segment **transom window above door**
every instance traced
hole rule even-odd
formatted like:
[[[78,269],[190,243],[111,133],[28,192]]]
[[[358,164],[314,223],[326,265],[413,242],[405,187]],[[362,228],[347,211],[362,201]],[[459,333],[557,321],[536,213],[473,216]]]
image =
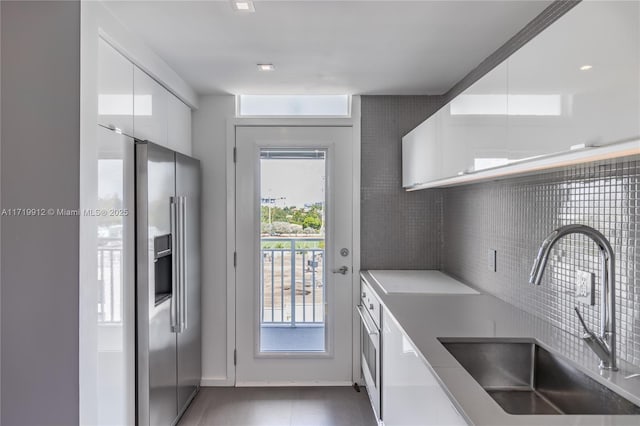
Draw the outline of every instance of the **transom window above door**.
[[[348,95],[238,95],[236,98],[236,113],[238,117],[350,117],[351,111],[351,97]]]

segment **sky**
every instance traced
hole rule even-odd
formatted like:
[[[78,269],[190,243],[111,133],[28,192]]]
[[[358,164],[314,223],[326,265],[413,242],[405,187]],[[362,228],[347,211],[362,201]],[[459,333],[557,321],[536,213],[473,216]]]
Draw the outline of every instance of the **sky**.
[[[277,200],[275,205],[279,207],[290,206],[302,207],[306,204],[311,204],[317,202],[324,202],[325,168],[325,161],[321,160],[295,159],[261,159],[261,198],[278,198],[285,197],[285,200]]]

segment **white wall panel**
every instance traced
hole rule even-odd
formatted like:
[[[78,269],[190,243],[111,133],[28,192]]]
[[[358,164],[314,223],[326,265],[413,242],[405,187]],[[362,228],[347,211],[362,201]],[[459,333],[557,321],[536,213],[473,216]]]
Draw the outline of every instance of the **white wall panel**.
[[[200,97],[200,107],[193,115],[193,155],[201,161],[203,190],[202,195],[202,323],[203,336],[202,341],[203,352],[202,357],[203,385],[234,385],[227,376],[228,353],[227,342],[227,279],[226,275],[227,259],[227,203],[226,162],[227,120],[235,116],[235,96],[213,96]]]

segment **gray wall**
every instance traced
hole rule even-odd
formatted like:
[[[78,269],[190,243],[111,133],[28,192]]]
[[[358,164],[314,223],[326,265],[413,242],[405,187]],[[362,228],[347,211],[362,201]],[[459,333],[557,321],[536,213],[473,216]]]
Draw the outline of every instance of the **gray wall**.
[[[640,362],[640,155],[606,162],[583,164],[544,174],[446,189],[444,193],[444,270],[520,308],[545,319],[568,332],[576,333],[581,329],[572,308],[579,306],[591,328],[599,330],[599,287],[596,293],[596,306],[580,305],[574,297],[575,270],[580,269],[595,273],[599,284],[599,253],[595,244],[583,236],[567,236],[557,245],[540,286],[528,285],[528,275],[539,246],[549,232],[562,225],[577,223],[589,225],[601,231],[610,241],[615,251],[617,292],[616,303],[618,326],[619,356],[637,366]],[[487,265],[488,249],[497,249],[497,272],[491,272]]]
[[[1,2],[1,108],[2,116],[1,139],[1,205],[2,209],[21,208],[78,208],[79,192],[79,125],[80,4],[76,1],[54,2]],[[2,216],[1,261],[2,298],[1,303],[1,361],[2,425],[73,425],[78,423],[78,217],[46,217]]]
[[[407,193],[402,188],[401,161],[401,137],[438,109],[443,104],[440,96],[362,96],[361,101],[361,269],[431,269],[440,267],[442,202],[441,190],[430,190]]]

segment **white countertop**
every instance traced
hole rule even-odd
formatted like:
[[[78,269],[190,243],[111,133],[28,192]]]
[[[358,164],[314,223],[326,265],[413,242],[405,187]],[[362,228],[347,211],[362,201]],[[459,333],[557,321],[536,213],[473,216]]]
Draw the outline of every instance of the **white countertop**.
[[[361,272],[362,278],[369,283],[391,315],[395,318],[436,376],[454,403],[471,424],[487,426],[596,425],[640,425],[640,416],[622,415],[512,415],[505,412],[441,344],[437,338],[461,337],[532,338],[543,347],[569,359],[583,372],[636,404],[640,406],[640,377],[625,379],[627,375],[640,372],[640,368],[619,360],[619,372],[600,371],[598,367],[599,359],[579,338],[563,331],[542,320],[492,296],[484,294],[421,294],[385,293],[375,278],[376,270]],[[385,280],[403,280],[403,273],[396,276],[385,274]]]
[[[479,292],[447,275],[437,270],[373,270],[368,272],[386,294],[403,293],[446,294],[479,294]]]

